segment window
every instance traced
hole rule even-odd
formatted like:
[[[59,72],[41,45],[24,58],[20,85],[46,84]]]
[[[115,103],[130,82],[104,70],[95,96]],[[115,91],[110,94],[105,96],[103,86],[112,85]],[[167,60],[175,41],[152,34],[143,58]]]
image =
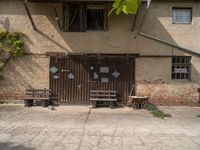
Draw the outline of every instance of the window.
[[[80,5],[75,4],[71,4],[69,5],[65,5],[64,10],[64,31],[70,31],[74,32],[77,31],[81,31],[80,26],[80,16],[81,12]]]
[[[191,24],[192,22],[192,8],[173,8],[172,13],[172,23],[175,24]]]
[[[104,7],[98,7],[92,6],[88,6],[87,9],[87,15],[86,30],[99,31],[103,31],[104,29],[104,18],[105,20],[104,12],[104,10],[105,12]]]
[[[172,79],[174,79],[189,80],[190,78],[190,67],[191,57],[187,56],[179,56],[181,57],[177,56],[179,57],[173,57],[172,60]]]
[[[105,4],[99,5],[101,4],[95,5],[77,4],[66,4],[68,5],[64,5],[64,11],[63,31],[76,32],[95,31],[103,31],[107,29],[107,12],[106,8],[107,8]]]

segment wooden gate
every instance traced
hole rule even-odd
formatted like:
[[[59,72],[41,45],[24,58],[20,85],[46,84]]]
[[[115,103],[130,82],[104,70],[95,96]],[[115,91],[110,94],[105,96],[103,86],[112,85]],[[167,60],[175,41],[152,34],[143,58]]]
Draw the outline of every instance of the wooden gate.
[[[89,103],[89,90],[116,90],[119,99],[122,103],[126,103],[132,87],[135,83],[134,78],[135,80],[135,61],[134,57],[105,57],[73,56],[68,57],[60,57],[62,58],[52,57],[50,59],[50,88],[54,94],[58,96],[58,101],[61,103]]]

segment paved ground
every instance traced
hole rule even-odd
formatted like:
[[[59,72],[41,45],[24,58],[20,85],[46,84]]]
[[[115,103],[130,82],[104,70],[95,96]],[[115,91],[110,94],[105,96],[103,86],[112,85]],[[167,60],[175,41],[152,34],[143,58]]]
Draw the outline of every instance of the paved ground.
[[[161,119],[152,117],[150,113],[143,110],[133,110],[129,108],[123,108],[113,109],[105,108],[91,109],[86,106],[61,106],[56,108],[53,112],[46,108],[37,107],[25,108],[21,105],[0,105],[0,150],[26,150],[41,149],[50,150],[200,150],[200,118],[195,117],[200,113],[200,108],[178,107],[179,108],[171,107],[162,107],[161,109],[171,114],[174,117],[163,120]]]

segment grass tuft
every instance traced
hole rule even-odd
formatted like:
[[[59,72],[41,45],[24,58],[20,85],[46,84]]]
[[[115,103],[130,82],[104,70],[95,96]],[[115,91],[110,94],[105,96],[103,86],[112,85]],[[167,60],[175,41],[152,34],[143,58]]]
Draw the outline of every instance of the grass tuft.
[[[149,111],[153,111],[158,109],[156,105],[152,104],[148,104],[146,109]]]
[[[4,104],[5,102],[4,101],[0,101],[0,104]]]
[[[0,81],[4,80],[3,74],[2,76],[0,73]]]
[[[153,110],[155,111],[151,111],[151,114],[155,117],[161,118],[164,119],[166,117],[173,117],[171,115],[163,112],[164,111],[158,110]]]
[[[147,109],[146,107],[147,111],[150,111],[153,116],[156,117],[163,119],[166,117],[173,117],[169,114],[165,113],[157,108],[157,106],[153,104],[151,104],[147,105]]]

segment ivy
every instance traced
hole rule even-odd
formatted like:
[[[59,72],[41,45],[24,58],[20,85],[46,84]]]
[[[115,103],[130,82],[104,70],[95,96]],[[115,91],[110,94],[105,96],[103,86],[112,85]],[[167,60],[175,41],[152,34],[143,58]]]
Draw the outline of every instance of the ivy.
[[[10,59],[10,58],[15,57],[19,57],[23,55],[24,53],[23,45],[24,46],[23,38],[22,38],[24,34],[20,32],[14,32],[4,31],[0,31],[0,80],[4,79],[3,78],[3,76],[1,74],[6,64]]]

